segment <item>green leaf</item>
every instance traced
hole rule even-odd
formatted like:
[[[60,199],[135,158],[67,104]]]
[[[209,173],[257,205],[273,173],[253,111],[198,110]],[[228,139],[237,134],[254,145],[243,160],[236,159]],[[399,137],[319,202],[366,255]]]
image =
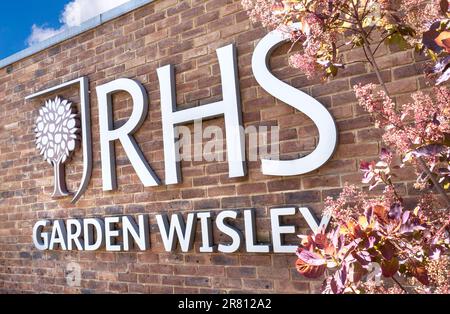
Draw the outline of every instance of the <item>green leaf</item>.
[[[326,73],[329,75],[336,76],[338,72],[338,68],[332,64],[328,67],[327,66]]]
[[[399,47],[399,49],[404,50],[408,49],[409,47],[409,45],[405,38],[402,35],[402,34],[396,32],[390,36],[389,36],[387,40],[388,44],[393,45],[395,45]]]
[[[360,36],[353,36],[352,41],[353,45],[357,47],[362,47],[364,44],[364,39]]]

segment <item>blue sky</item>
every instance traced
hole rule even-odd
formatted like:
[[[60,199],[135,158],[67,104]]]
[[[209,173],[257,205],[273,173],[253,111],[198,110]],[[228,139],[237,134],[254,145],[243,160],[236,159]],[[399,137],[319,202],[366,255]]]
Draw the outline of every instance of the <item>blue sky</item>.
[[[86,20],[122,4],[130,0],[26,0],[17,0],[13,1],[3,1],[0,5],[0,60],[28,47],[29,46],[38,43],[63,31],[67,28],[79,25]]]
[[[59,17],[64,8],[65,4],[69,2],[68,0],[30,0],[26,1],[18,0],[15,1],[3,1],[0,5],[0,59],[4,58],[28,47],[27,40],[30,35],[33,24],[42,25],[49,27],[60,27]]]

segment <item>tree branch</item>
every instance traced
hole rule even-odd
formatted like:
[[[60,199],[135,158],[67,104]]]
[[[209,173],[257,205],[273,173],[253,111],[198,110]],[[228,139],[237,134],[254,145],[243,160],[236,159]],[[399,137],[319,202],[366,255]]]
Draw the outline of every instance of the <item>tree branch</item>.
[[[381,72],[375,58],[369,43],[367,34],[365,31],[361,21],[357,17],[357,25],[364,36],[363,40],[364,40],[363,46],[366,56],[371,64],[373,69],[382,88],[387,96],[391,98],[389,92],[385,83],[382,77]],[[417,159],[420,167],[428,176],[433,183],[436,192],[442,196],[446,203],[447,208],[450,208],[450,199],[449,197],[436,178],[430,170],[422,157],[418,157]],[[358,15],[357,10],[355,7],[355,14]]]

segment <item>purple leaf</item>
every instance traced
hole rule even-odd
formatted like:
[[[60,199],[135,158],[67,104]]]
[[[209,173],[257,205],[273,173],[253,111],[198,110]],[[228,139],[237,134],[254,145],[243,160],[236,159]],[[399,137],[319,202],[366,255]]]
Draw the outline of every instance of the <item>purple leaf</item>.
[[[433,68],[433,72],[436,73],[442,73],[447,67],[450,63],[450,56],[449,56],[442,58],[437,61]]]
[[[368,207],[365,211],[365,216],[368,223],[370,224],[371,220],[372,222],[373,213],[373,209],[372,207]]]
[[[410,216],[410,211],[405,211],[402,216],[402,224],[406,224],[406,223],[408,220]]]
[[[306,250],[302,249],[304,250],[297,251],[297,255],[299,259],[308,264],[314,266],[320,266],[326,264],[326,260],[323,257],[316,253]]]
[[[402,214],[403,208],[400,203],[396,203],[392,204],[388,214],[388,218],[391,219],[396,219],[394,220],[400,219],[400,218]]]
[[[347,268],[346,264],[344,264],[341,269],[336,272],[334,276],[336,278],[336,282],[341,289],[343,290],[345,287],[345,286],[347,279]]]
[[[394,276],[397,272],[399,268],[399,262],[397,258],[398,257],[395,257],[389,260],[383,260],[381,264],[382,273],[384,277],[390,277]]]
[[[437,78],[436,81],[436,85],[439,85],[449,80],[450,78],[450,67],[448,67],[442,74],[442,75]]]
[[[437,126],[439,126],[441,124],[439,120],[437,119],[438,113],[436,113],[438,112],[434,113],[432,123]]]
[[[441,254],[442,253],[440,248],[436,247],[436,249],[435,247],[429,257],[432,260],[438,260],[440,258]]]
[[[372,261],[371,257],[369,253],[365,251],[360,251],[362,252],[353,253],[353,257],[362,265],[367,265]]]
[[[360,281],[363,276],[367,273],[367,270],[366,270],[362,267],[360,263],[353,263],[351,269],[349,276],[350,277],[349,279],[354,283],[356,283]]]
[[[329,285],[330,285],[331,292],[334,294],[339,294],[340,292],[339,286],[338,285],[334,276],[333,276],[330,281]]]
[[[436,21],[438,22],[434,22],[430,27],[429,30],[423,33],[423,37],[422,42],[429,50],[431,50],[436,53],[439,53],[444,49],[438,45],[435,41],[435,39],[441,34],[437,31],[440,27],[440,21]]]
[[[380,250],[383,257],[387,260],[391,260],[393,257],[395,253],[395,248],[393,244],[391,242],[387,241],[381,246]]]
[[[369,240],[368,243],[369,244],[368,248],[370,248],[374,247],[376,240],[377,239],[373,236],[371,236],[367,239]]]
[[[444,145],[434,144],[429,144],[431,145],[426,145],[419,148],[414,151],[413,150],[413,155],[415,155],[417,157],[430,156],[434,156],[438,155],[446,150],[446,148]]]

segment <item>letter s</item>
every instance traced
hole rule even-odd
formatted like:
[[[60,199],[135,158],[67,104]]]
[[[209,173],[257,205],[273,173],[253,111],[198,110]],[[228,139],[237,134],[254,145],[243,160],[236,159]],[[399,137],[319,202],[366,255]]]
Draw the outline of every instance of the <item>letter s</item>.
[[[274,160],[262,159],[262,171],[264,175],[284,176],[288,176],[304,174],[312,171],[320,167],[330,159],[334,152],[337,144],[337,130],[333,118],[326,108],[318,101],[305,93],[285,83],[274,76],[269,69],[269,59],[272,52],[279,46],[289,40],[279,31],[275,30],[264,37],[258,44],[254,52],[252,60],[252,67],[254,75],[257,81],[263,89],[276,98],[284,102],[302,112],[306,115],[314,122],[318,129],[319,133],[319,143],[313,152],[306,156],[295,160]]]

